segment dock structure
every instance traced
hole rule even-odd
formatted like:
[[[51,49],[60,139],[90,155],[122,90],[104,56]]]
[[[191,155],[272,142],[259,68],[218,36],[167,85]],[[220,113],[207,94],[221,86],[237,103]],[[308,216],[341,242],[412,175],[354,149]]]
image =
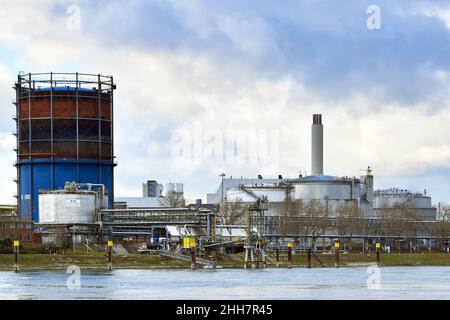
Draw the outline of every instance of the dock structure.
[[[187,255],[182,255],[184,254],[163,250],[158,250],[157,254],[161,256],[168,257],[173,259],[191,262],[191,257]],[[195,261],[197,264],[215,268],[217,264],[213,261],[201,258],[196,257]]]

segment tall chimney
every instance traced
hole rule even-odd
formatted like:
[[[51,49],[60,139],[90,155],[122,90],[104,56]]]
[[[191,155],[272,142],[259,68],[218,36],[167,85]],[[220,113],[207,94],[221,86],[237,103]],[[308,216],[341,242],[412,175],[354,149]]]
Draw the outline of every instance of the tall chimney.
[[[311,162],[312,170],[311,175],[323,175],[323,135],[322,114],[313,114],[312,135],[312,145]]]

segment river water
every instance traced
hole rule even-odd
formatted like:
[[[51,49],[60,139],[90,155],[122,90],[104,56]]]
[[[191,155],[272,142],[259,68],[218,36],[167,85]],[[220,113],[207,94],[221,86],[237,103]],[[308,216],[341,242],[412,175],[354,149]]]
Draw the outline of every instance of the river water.
[[[17,273],[9,272],[0,272],[0,299],[450,299],[450,267],[385,267],[380,269],[363,267],[320,269],[322,268],[269,269],[246,270],[238,269],[196,270],[117,270],[110,272],[91,272],[81,270],[81,274],[50,271],[26,272]]]

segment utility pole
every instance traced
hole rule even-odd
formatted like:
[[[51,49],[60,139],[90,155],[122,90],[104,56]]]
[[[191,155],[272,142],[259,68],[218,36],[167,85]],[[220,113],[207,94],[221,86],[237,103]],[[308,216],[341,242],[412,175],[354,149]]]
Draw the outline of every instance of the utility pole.
[[[224,200],[224,187],[223,182],[225,175],[225,173],[221,173],[219,176],[221,177],[221,200],[222,204]]]
[[[221,199],[220,210],[222,217],[223,217],[225,213],[225,217],[227,217],[227,206],[224,205],[224,181],[225,173],[221,173],[219,176],[221,177]],[[225,209],[225,212],[222,212],[222,209]]]

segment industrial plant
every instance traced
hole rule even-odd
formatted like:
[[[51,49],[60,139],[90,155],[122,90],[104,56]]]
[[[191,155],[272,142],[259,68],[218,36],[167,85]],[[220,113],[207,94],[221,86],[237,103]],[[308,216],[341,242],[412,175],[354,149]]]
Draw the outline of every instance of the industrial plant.
[[[47,247],[63,247],[110,241],[117,243],[130,238],[145,245],[140,252],[154,252],[178,259],[187,259],[181,250],[196,248],[203,258],[196,261],[205,265],[215,265],[209,258],[228,251],[245,252],[245,267],[249,263],[265,263],[266,251],[287,249],[294,242],[300,251],[309,248],[326,250],[336,241],[352,241],[364,251],[377,240],[387,245],[394,241],[401,245],[407,236],[401,231],[393,231],[387,227],[407,221],[415,227],[415,235],[408,235],[407,240],[419,246],[437,246],[437,236],[431,233],[430,226],[437,222],[437,209],[431,205],[431,197],[423,193],[394,188],[386,190],[374,190],[374,176],[370,165],[360,177],[340,177],[324,174],[324,127],[321,114],[313,114],[311,130],[311,174],[307,176],[270,178],[240,179],[223,177],[216,193],[208,194],[206,205],[199,200],[193,205],[187,205],[183,197],[183,183],[160,184],[155,179],[143,183],[143,197],[119,197],[114,194],[114,170],[115,166],[113,117],[114,111],[113,91],[117,89],[112,77],[78,73],[19,74],[15,86],[17,157],[17,212],[21,219],[32,225],[37,239]]]

